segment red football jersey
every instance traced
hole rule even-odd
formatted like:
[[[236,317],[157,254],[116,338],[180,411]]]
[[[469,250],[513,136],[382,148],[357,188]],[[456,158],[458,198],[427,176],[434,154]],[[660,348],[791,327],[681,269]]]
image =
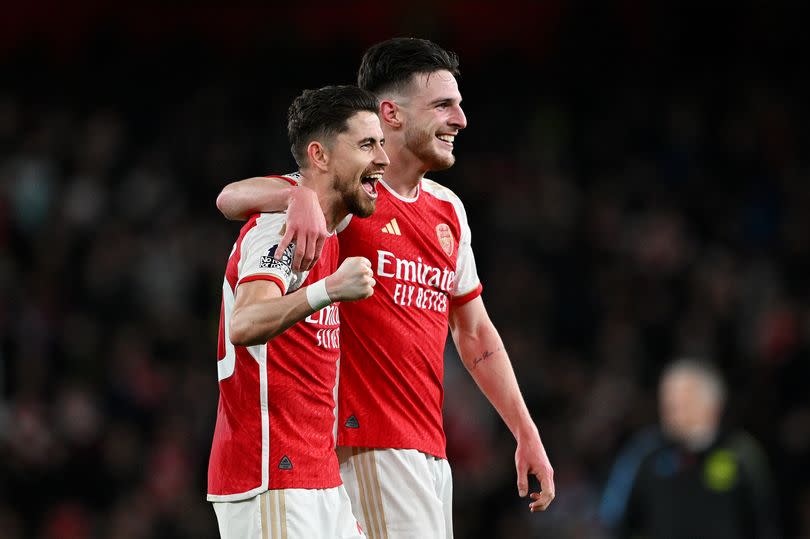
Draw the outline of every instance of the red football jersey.
[[[448,332],[450,306],[462,304],[480,295],[482,288],[477,274],[471,246],[471,235],[463,205],[458,197],[448,189],[426,178],[420,182],[418,194],[412,199],[401,197],[380,181],[375,213],[369,218],[348,218],[339,228],[340,257],[364,256],[371,261],[377,283],[372,298],[341,304],[342,325],[338,420],[338,445],[347,446],[414,449],[446,459],[442,414],[443,392],[443,354]]]
[[[336,235],[326,239],[321,258],[309,274],[293,272],[291,268],[293,246],[289,247],[279,262],[273,258],[286,218],[286,214],[261,214],[252,217],[244,226],[229,258],[223,286],[223,299],[219,332],[218,371],[220,395],[208,473],[208,501],[234,501],[247,499],[269,489],[298,488],[332,488],[342,484],[335,450],[335,391],[340,342],[338,304],[331,305],[289,328],[266,344],[247,347],[231,345],[228,333],[230,316],[238,283],[264,278],[276,282],[285,294],[330,275],[337,268],[338,246]]]

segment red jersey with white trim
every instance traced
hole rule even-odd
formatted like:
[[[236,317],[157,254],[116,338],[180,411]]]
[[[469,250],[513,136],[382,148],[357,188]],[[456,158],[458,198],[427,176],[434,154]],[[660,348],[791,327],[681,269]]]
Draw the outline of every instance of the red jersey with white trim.
[[[478,297],[482,291],[471,247],[471,235],[463,205],[458,197],[448,189],[425,178],[420,183],[418,194],[412,199],[402,198],[381,181],[374,214],[367,218],[349,218],[338,227],[341,258],[363,256],[371,261],[377,283],[373,295],[364,301],[341,304],[342,323],[338,431],[338,446],[414,449],[446,459],[442,413],[443,393],[443,354],[448,332],[449,311],[452,305],[459,305]]]
[[[336,487],[342,483],[335,451],[335,391],[340,343],[338,305],[333,304],[311,315],[263,345],[245,347],[232,345],[228,334],[230,318],[238,285],[251,280],[264,279],[276,283],[285,294],[332,274],[338,265],[338,243],[335,235],[325,241],[321,258],[309,273],[296,273],[291,270],[293,246],[288,247],[280,261],[273,258],[286,221],[286,214],[260,214],[252,216],[242,229],[229,258],[225,275],[219,333],[218,370],[220,396],[208,472],[208,501],[236,501],[250,498],[269,489],[300,488],[315,489]]]

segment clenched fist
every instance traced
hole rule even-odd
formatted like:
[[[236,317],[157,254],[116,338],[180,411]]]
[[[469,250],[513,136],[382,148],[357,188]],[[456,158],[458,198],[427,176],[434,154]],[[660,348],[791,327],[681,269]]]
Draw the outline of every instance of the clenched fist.
[[[373,293],[373,288],[376,284],[369,260],[363,257],[351,257],[344,260],[340,267],[330,276],[326,278],[326,289],[330,299],[334,302],[339,301],[354,301],[370,297]]]

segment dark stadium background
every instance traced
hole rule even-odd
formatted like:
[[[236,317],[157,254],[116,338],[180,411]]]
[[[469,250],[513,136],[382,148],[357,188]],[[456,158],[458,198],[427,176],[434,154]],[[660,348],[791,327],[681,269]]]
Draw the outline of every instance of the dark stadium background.
[[[454,473],[456,537],[600,538],[596,509],[607,472],[622,442],[656,418],[655,380],[662,363],[683,353],[716,359],[733,385],[728,422],[749,429],[764,445],[773,468],[787,537],[810,537],[810,190],[806,19],[797,3],[754,2],[690,8],[671,2],[516,1],[301,2],[285,7],[269,3],[145,2],[130,5],[88,1],[18,3],[3,7],[0,25],[0,536],[11,538],[214,538],[217,526],[203,484],[216,407],[215,342],[223,266],[239,225],[220,218],[213,201],[227,180],[292,169],[283,120],[290,99],[305,87],[351,82],[365,46],[396,34],[426,37],[458,52],[462,61],[461,87],[469,125],[457,140],[457,165],[431,177],[452,187],[466,203],[486,304],[504,338],[556,472],[557,498],[547,513],[531,515],[516,494],[512,439],[448,349],[446,415],[449,451]]]

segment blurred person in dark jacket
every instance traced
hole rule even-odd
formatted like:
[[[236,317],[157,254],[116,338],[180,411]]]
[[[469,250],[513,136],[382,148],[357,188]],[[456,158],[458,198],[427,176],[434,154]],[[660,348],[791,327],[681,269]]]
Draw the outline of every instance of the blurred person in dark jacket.
[[[660,424],[636,435],[619,454],[606,484],[600,509],[601,522],[613,537],[692,539],[769,539],[781,537],[777,505],[768,463],[759,443],[744,430],[727,428],[722,422],[727,390],[721,373],[708,362],[691,359],[679,359],[669,364],[661,375],[658,391]]]

